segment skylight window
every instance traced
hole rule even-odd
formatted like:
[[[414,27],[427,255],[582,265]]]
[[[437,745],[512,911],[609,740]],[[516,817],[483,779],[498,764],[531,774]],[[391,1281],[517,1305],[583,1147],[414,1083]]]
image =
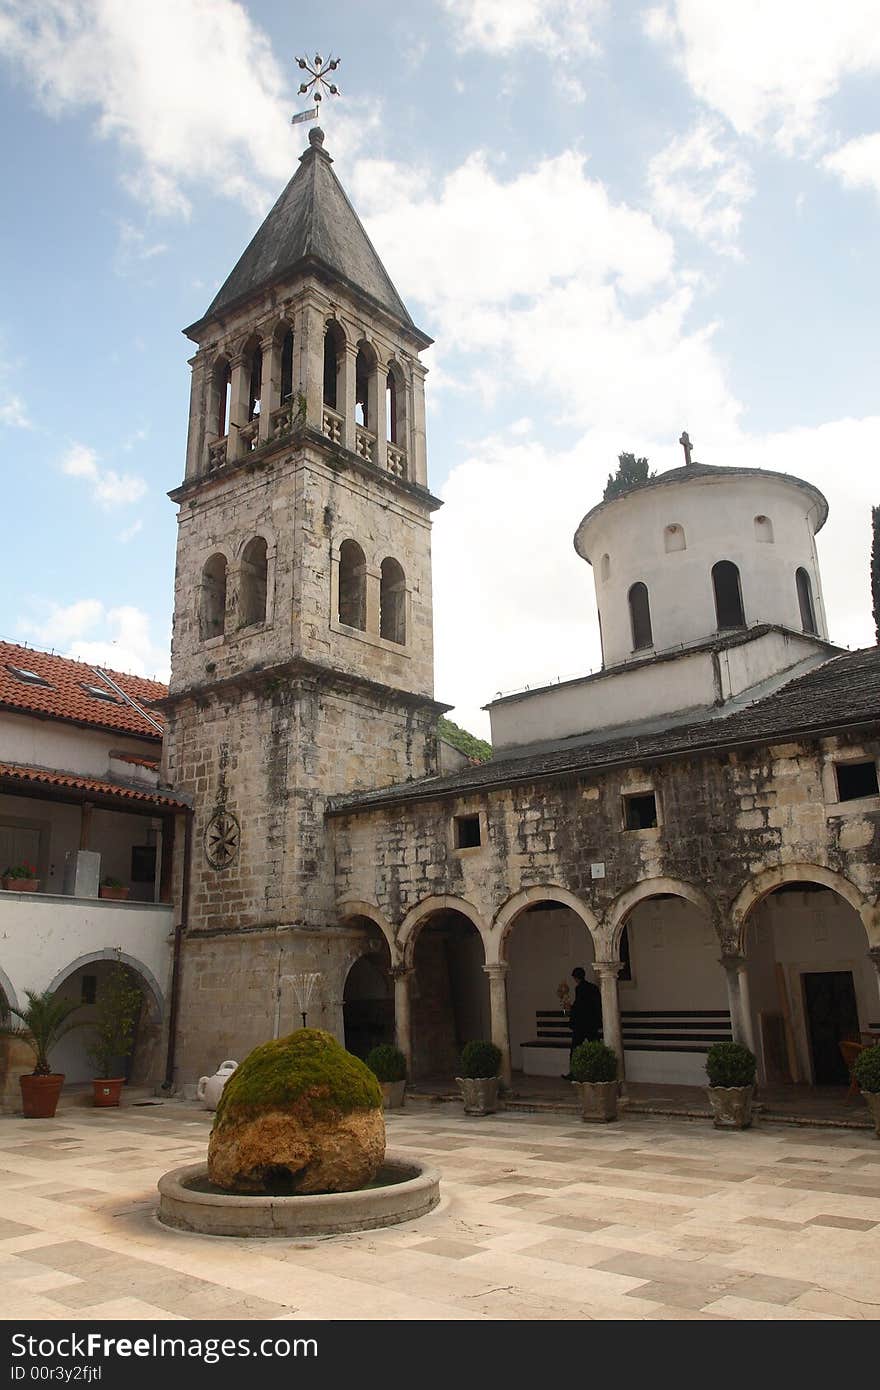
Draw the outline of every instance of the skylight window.
[[[7,665],[7,670],[19,680],[28,684],[51,688],[51,683],[39,674],[27,668],[21,668],[11,665]]]
[[[91,685],[83,684],[82,689],[89,695],[94,698],[113,703],[118,703],[117,699],[108,689]]]

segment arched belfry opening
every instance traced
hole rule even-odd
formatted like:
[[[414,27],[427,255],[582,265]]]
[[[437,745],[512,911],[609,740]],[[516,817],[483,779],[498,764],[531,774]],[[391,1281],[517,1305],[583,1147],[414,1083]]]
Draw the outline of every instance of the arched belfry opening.
[[[339,378],[345,342],[344,335],[340,325],[333,320],[328,320],[325,328],[323,374],[323,404],[334,411],[340,411],[343,405],[339,397]]]
[[[349,539],[343,542],[340,548],[339,563],[338,620],[342,624],[362,631],[366,630],[366,562],[364,552],[357,542]]]
[[[240,587],[240,626],[247,626],[266,621],[267,610],[268,560],[268,549],[266,540],[261,537],[254,537],[247,545],[242,553]]]
[[[723,560],[716,563],[712,569],[712,579],[715,602],[717,625],[719,630],[740,628],[745,626],[745,621],[739,569],[732,561]]]
[[[402,372],[396,364],[391,364],[386,379],[386,424],[388,441],[399,448],[403,448],[405,441],[405,390]]]
[[[375,433],[377,424],[376,376],[377,359],[374,350],[367,342],[363,341],[358,346],[355,371],[356,389],[355,393],[356,413],[356,424],[369,431]]]
[[[806,568],[801,567],[796,570],[796,584],[802,630],[808,634],[817,634],[817,628],[813,598],[811,578]]]
[[[293,371],[294,337],[292,329],[287,328],[282,337],[280,347],[280,401],[284,403],[293,395]]]
[[[227,359],[219,358],[215,365],[213,375],[214,409],[214,428],[217,435],[222,438],[228,436],[231,408],[231,366]]]
[[[642,581],[631,586],[628,594],[633,650],[637,651],[649,648],[653,645],[653,639],[648,589]]]

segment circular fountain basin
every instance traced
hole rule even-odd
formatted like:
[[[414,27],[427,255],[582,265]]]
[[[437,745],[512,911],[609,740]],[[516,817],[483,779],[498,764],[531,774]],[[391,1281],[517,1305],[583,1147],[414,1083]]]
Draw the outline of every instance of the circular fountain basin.
[[[404,1155],[388,1151],[378,1176],[369,1187],[349,1192],[301,1195],[258,1195],[227,1192],[215,1187],[208,1179],[206,1162],[172,1169],[159,1180],[159,1221],[174,1229],[210,1235],[248,1237],[289,1237],[330,1235],[383,1227],[415,1219],[430,1212],[439,1203],[439,1172]]]

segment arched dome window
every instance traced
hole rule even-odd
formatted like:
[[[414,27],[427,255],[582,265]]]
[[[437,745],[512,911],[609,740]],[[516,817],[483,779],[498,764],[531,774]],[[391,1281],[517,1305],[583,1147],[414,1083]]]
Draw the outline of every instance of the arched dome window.
[[[227,564],[225,556],[219,553],[210,557],[203,568],[200,599],[200,634],[203,641],[224,633],[227,589]]]
[[[712,579],[714,592],[717,624],[719,630],[745,627],[745,623],[739,571],[736,565],[731,561],[723,560],[716,563],[712,569]]]
[[[266,621],[268,568],[267,543],[262,537],[255,537],[247,544],[242,555],[240,589],[240,626],[248,626]]]
[[[638,651],[652,646],[653,641],[648,590],[646,585],[642,582],[638,582],[629,589],[628,597],[632,635],[633,650]]]
[[[406,600],[405,577],[403,569],[395,559],[389,557],[383,560],[381,567],[380,596],[380,636],[389,641],[403,645],[406,641],[406,615],[405,608]]]
[[[342,624],[360,630],[366,630],[366,565],[364,553],[360,546],[354,540],[345,540],[340,547],[339,574],[338,620]]]
[[[817,630],[810,575],[805,568],[801,567],[796,570],[796,584],[799,604],[802,629],[805,633],[816,634]]]

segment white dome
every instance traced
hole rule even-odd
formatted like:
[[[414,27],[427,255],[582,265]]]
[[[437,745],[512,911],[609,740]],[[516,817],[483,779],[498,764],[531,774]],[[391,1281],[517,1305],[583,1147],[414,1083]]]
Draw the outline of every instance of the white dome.
[[[577,552],[593,566],[602,638],[603,662],[607,666],[703,641],[726,631],[772,623],[798,632],[810,631],[828,640],[814,536],[827,518],[827,501],[815,486],[789,475],[757,469],[717,468],[696,463],[658,476],[592,509],[581,522],[573,539]]]

